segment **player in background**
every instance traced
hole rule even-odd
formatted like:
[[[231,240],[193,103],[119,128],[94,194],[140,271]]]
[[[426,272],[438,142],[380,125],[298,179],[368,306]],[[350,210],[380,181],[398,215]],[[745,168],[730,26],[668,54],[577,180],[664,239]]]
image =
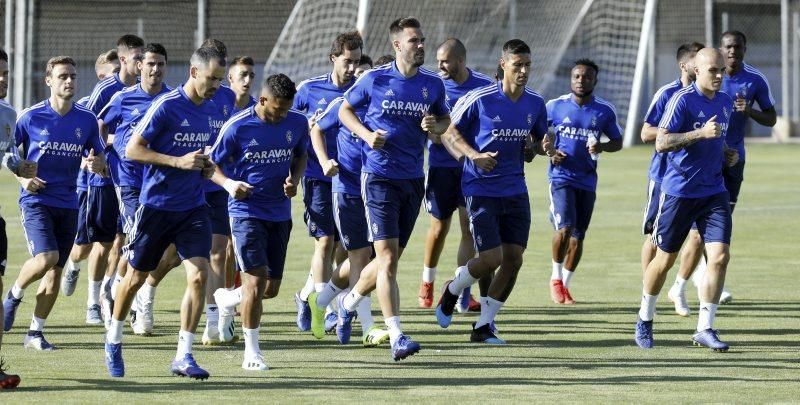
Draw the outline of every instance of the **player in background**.
[[[116,270],[123,236],[118,228],[119,214],[119,204],[117,199],[112,177],[109,172],[107,176],[88,175],[86,193],[79,196],[82,211],[78,219],[78,232],[74,246],[65,267],[66,271],[61,281],[61,288],[64,295],[69,296],[74,292],[80,271],[80,262],[88,257],[88,266],[89,270],[86,318],[86,324],[99,324],[103,322],[101,314],[100,298],[104,279],[106,286],[110,283]],[[139,73],[138,62],[142,56],[143,40],[136,35],[126,34],[117,40],[117,52],[121,68],[119,73],[107,77],[96,84],[86,107],[96,115],[106,106],[116,92],[137,82]],[[101,128],[101,134],[109,147],[105,150],[111,170],[116,172],[118,158],[107,139],[108,132],[114,133],[115,128]],[[111,249],[115,243],[118,249]]]
[[[148,272],[155,269],[168,246],[173,243],[186,271],[187,285],[180,312],[181,320],[177,351],[171,367],[172,374],[198,379],[208,379],[209,373],[198,366],[192,355],[192,344],[205,299],[206,276],[210,270],[211,230],[203,183],[213,174],[214,166],[204,152],[208,143],[216,134],[215,122],[221,119],[217,106],[210,100],[225,77],[225,60],[219,52],[211,48],[198,48],[190,59],[189,77],[184,85],[161,96],[153,103],[135,129],[126,147],[126,156],[145,165],[143,175],[139,209],[127,248],[129,268],[124,280],[118,288],[111,325],[105,339],[106,364],[111,377],[124,377],[124,364],[122,356],[122,332],[124,321],[137,292],[147,278]]]
[[[297,310],[297,325],[299,330],[306,331],[311,330],[317,338],[321,338],[325,331],[330,330],[336,325],[337,315],[330,308],[324,323],[321,328],[315,328],[311,321],[311,309],[307,297],[313,292],[321,292],[331,275],[333,259],[337,236],[333,212],[332,184],[331,179],[323,174],[318,158],[309,141],[308,148],[308,160],[303,179],[303,200],[305,207],[304,219],[307,226],[309,235],[315,239],[315,246],[311,261],[310,272],[305,284],[295,295]],[[360,62],[363,44],[361,36],[356,30],[339,34],[332,43],[328,57],[332,65],[332,69],[330,73],[305,80],[298,85],[298,92],[294,99],[293,108],[305,113],[311,127],[332,100],[343,95],[355,82],[355,71]],[[336,138],[338,131],[332,130],[326,132],[327,155],[336,160]]]
[[[547,102],[548,125],[553,127],[555,155],[550,157],[549,175],[550,207],[550,219],[555,230],[552,242],[552,270],[550,284],[550,294],[553,301],[560,304],[575,304],[569,290],[571,279],[581,259],[584,239],[591,219],[596,198],[597,176],[597,160],[602,152],[616,152],[622,148],[622,131],[617,121],[616,109],[611,103],[593,94],[598,78],[599,68],[591,59],[580,59],[575,62],[571,72],[571,93]],[[609,142],[599,142],[602,135],[608,136]]]
[[[775,125],[777,118],[774,99],[765,76],[758,69],[744,61],[747,48],[747,39],[744,33],[737,31],[728,31],[722,34],[720,47],[725,61],[725,72],[721,90],[735,99],[735,111],[731,119],[727,142],[729,147],[738,151],[739,161],[733,166],[723,168],[723,177],[731,198],[731,212],[735,209],[743,180],[746,157],[744,138],[751,119],[761,125],[771,127]],[[697,233],[691,233],[689,239],[692,243],[692,249],[684,249],[681,259],[681,269],[686,265],[690,271],[700,264],[692,280],[700,289],[706,268],[702,262],[702,241]],[[729,303],[732,299],[732,295],[724,286],[720,299],[721,304]],[[758,103],[759,108],[754,108],[754,103]]]
[[[696,224],[705,244],[709,267],[700,290],[700,304],[697,328],[693,338],[694,343],[719,351],[728,351],[728,344],[721,341],[713,325],[729,259],[729,248],[732,225],[729,193],[726,189],[722,173],[726,147],[725,140],[735,102],[729,95],[720,91],[725,69],[722,53],[715,48],[702,48],[695,57],[695,83],[676,92],[670,100],[660,122],[656,142],[656,151],[667,154],[668,166],[663,177],[659,208],[652,235],[658,249],[644,274],[642,298],[635,331],[635,342],[642,348],[653,348],[653,322],[658,295],[683,243],[693,224]]]
[[[56,56],[47,61],[45,81],[50,90],[50,98],[32,106],[20,113],[14,133],[16,146],[22,149],[21,157],[37,163],[36,176],[32,178],[18,178],[22,186],[19,201],[24,231],[31,258],[24,263],[4,302],[4,331],[10,331],[26,288],[40,279],[32,321],[24,342],[26,348],[48,351],[55,349],[45,338],[42,330],[57,298],[62,270],[74,241],[77,227],[78,203],[75,180],[80,169],[83,153],[87,152],[87,167],[93,174],[107,171],[103,151],[105,145],[99,134],[96,117],[91,111],[73,102],[77,76],[75,61],[67,56]]]
[[[474,242],[470,233],[469,222],[465,206],[465,200],[460,188],[463,165],[450,155],[436,136],[428,142],[428,158],[429,166],[426,178],[425,206],[432,219],[425,243],[422,279],[418,296],[420,307],[431,308],[433,301],[434,283],[438,264],[450,226],[453,213],[457,211],[461,232],[461,236],[456,260],[458,268],[464,266],[475,254]],[[468,68],[466,64],[467,51],[463,43],[455,38],[449,38],[440,45],[436,54],[440,76],[444,81],[448,106],[452,108],[461,97],[471,90],[494,83],[491,78]],[[480,310],[480,304],[471,296],[469,286],[459,298],[456,308],[461,312]],[[486,297],[491,279],[491,275],[480,281],[481,297]]]
[[[402,332],[399,314],[400,295],[397,281],[398,261],[410,237],[417,218],[424,193],[424,177],[423,166],[425,142],[430,133],[436,136],[444,132],[450,124],[449,110],[446,104],[444,83],[436,74],[421,67],[425,59],[424,38],[419,21],[411,16],[393,21],[389,28],[392,47],[396,55],[396,61],[368,71],[346,92],[339,113],[339,118],[345,126],[365,142],[361,184],[367,221],[376,254],[375,258],[362,272],[358,282],[341,302],[340,322],[348,322],[365,295],[376,289],[385,323],[389,327],[392,357],[396,362],[418,352],[421,346]],[[356,113],[357,109],[366,106],[367,110],[363,123]]]
[[[453,110],[452,123],[442,138],[447,149],[456,159],[465,161],[461,180],[477,255],[460,268],[455,278],[446,282],[436,311],[437,323],[446,329],[450,324],[457,299],[464,289],[498,269],[492,281],[486,299],[482,298],[480,318],[472,326],[471,341],[492,344],[506,344],[497,335],[492,326],[495,317],[513,289],[527,243],[531,220],[530,204],[524,177],[523,161],[531,161],[534,156],[522,153],[525,148],[536,148],[538,153],[553,155],[551,146],[546,151],[540,143],[547,134],[547,111],[542,97],[526,87],[531,67],[531,50],[526,43],[516,38],[504,43],[500,63],[504,71],[503,80],[474,90],[462,97]]]
[[[228,75],[228,80],[230,84],[230,88],[235,94],[235,101],[232,115],[240,111],[255,105],[256,100],[250,93],[254,83],[255,77],[255,63],[252,57],[248,56],[236,56],[230,63]]]
[[[121,66],[116,49],[111,49],[99,55],[95,63],[95,71],[99,81],[101,81],[108,77],[119,73],[121,69]]]
[[[292,224],[290,198],[296,195],[297,185],[305,167],[308,132],[307,118],[300,112],[291,108],[296,91],[294,83],[285,75],[277,74],[266,78],[257,104],[234,115],[223,127],[211,153],[212,160],[219,165],[213,179],[229,193],[229,210],[237,264],[244,273],[243,278],[241,308],[245,347],[243,368],[247,370],[268,370],[258,343],[263,298],[274,298],[279,292]]]

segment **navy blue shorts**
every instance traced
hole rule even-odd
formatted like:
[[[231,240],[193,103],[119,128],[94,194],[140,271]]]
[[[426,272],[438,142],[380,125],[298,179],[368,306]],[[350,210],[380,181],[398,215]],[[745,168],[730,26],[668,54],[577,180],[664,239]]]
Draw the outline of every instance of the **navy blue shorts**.
[[[59,256],[56,266],[63,268],[70,254],[77,230],[78,216],[78,209],[52,207],[37,203],[24,203],[20,205],[23,229],[27,243],[29,252],[34,257],[42,252],[57,251]]]
[[[89,242],[98,242],[109,243],[114,241],[117,232],[119,217],[119,204],[114,186],[110,184],[103,186],[89,186],[87,193],[86,216],[79,217],[79,221],[87,223],[84,226],[86,230]]]
[[[147,272],[155,269],[168,246],[173,243],[176,245],[177,253],[182,260],[198,257],[209,259],[209,254],[211,247],[211,230],[207,207],[204,205],[184,211],[167,211],[141,205],[137,211],[134,224],[126,250],[131,266],[137,270]]]
[[[741,160],[731,167],[724,167],[722,172],[725,186],[730,195],[731,212],[733,210],[738,200],[738,196],[740,192],[742,183],[744,178],[743,174],[744,172],[745,161]]]
[[[245,272],[258,268],[267,267],[268,277],[274,280],[282,279],[287,251],[292,225],[292,220],[274,222],[255,218],[231,218],[232,237],[235,255],[238,268]]]
[[[223,190],[219,190],[205,193],[206,202],[209,207],[209,216],[211,224],[211,228],[212,234],[227,236],[231,235],[230,221],[228,214],[228,199],[229,195],[227,191]]]
[[[120,215],[123,225],[122,233],[128,234],[132,231],[135,220],[135,216],[140,204],[139,200],[141,189],[136,187],[121,186],[117,188],[119,204]]]
[[[333,192],[334,206],[334,216],[336,224],[340,234],[340,240],[345,250],[350,251],[356,250],[367,247],[371,245],[363,200],[360,195]]]
[[[368,173],[362,173],[362,197],[365,203],[366,217],[371,234],[371,241],[398,239],[400,247],[405,247],[412,233],[416,220],[419,215],[420,207],[424,193],[424,178],[410,179],[391,179]]]
[[[556,184],[550,183],[550,195],[551,199],[550,210],[550,220],[556,231],[566,227],[571,229],[571,237],[579,240],[583,240],[590,223],[596,196],[594,192],[582,189],[565,184]]]
[[[642,228],[642,232],[644,235],[648,235],[652,234],[654,224],[658,209],[661,191],[660,189],[661,183],[651,179],[648,183],[647,200],[644,209],[644,215]]]
[[[512,244],[527,247],[531,223],[531,215],[530,204],[527,193],[503,197],[466,196],[467,210],[470,222],[470,228],[475,245],[476,251],[480,252],[492,249],[505,244]]]
[[[88,223],[88,213],[87,209],[88,197],[88,191],[83,189],[77,189],[78,199],[77,229],[74,244],[79,245],[85,245],[90,243],[88,235],[88,231],[87,227]]]
[[[304,177],[302,182],[303,184],[303,201],[305,206],[304,221],[307,225],[309,236],[316,238],[328,236],[334,236],[336,239],[336,231],[333,213],[332,183],[313,178]]]
[[[705,243],[718,242],[730,244],[732,229],[732,219],[728,191],[701,198],[683,198],[662,194],[660,198],[659,211],[656,219],[653,233],[654,243],[663,251],[670,253],[677,252],[680,248],[694,223]]]
[[[427,174],[425,188],[425,203],[426,211],[435,218],[442,220],[449,219],[459,206],[465,206],[465,200],[461,188],[461,179],[463,171],[463,167],[430,167]]]

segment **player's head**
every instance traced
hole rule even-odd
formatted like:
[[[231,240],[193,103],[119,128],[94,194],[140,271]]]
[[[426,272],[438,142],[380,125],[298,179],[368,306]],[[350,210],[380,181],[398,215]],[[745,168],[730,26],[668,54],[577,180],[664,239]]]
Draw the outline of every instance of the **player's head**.
[[[201,45],[201,48],[212,48],[216,50],[222,57],[227,63],[227,48],[223,42],[217,39],[213,38],[206,38]]]
[[[436,57],[440,75],[444,79],[450,79],[466,71],[466,56],[467,50],[463,43],[458,38],[449,38],[440,45],[437,50]]]
[[[295,83],[287,76],[283,74],[275,74],[266,78],[262,86],[261,92],[257,108],[264,117],[269,121],[275,123],[284,119],[287,115],[290,108],[291,108],[296,91]]]
[[[254,78],[255,80],[254,62],[253,58],[249,56],[236,56],[231,63],[228,72],[228,80],[233,91],[238,95],[249,94]]]
[[[571,70],[571,92],[576,96],[580,98],[590,97],[597,83],[597,77],[599,73],[599,67],[595,62],[587,58],[582,58],[575,61],[572,69]]]
[[[167,52],[163,45],[159,43],[149,43],[144,47],[143,58],[139,63],[139,68],[141,75],[141,82],[146,85],[151,86],[157,86],[161,84],[166,72],[167,56]]]
[[[355,77],[359,77],[366,71],[373,67],[373,62],[370,56],[362,53],[360,61],[358,66],[355,71]]]
[[[347,83],[351,81],[360,62],[363,45],[362,37],[358,31],[349,31],[337,35],[332,44],[330,49],[329,58],[333,65],[333,74],[343,83]]]
[[[116,49],[112,49],[100,54],[96,60],[95,65],[95,70],[98,80],[102,80],[107,77],[119,72],[121,67]]]
[[[0,99],[4,99],[7,95],[9,75],[8,54],[0,47]]]
[[[696,55],[694,59],[695,63],[696,84],[702,90],[715,91],[719,91],[721,86],[725,66],[722,53],[719,49],[713,48],[702,48]]]
[[[62,98],[60,99],[69,100],[74,96],[75,92],[77,74],[76,73],[76,63],[70,56],[57,56],[49,59],[46,66],[46,72],[45,80],[46,84],[51,90],[51,97]]]
[[[415,17],[405,17],[393,21],[390,25],[390,37],[393,49],[395,52],[397,60],[402,60],[405,64],[417,67],[423,65],[425,56],[424,45],[425,38],[423,35],[420,22]]]
[[[127,75],[136,76],[139,74],[137,61],[141,60],[143,48],[145,44],[141,37],[127,33],[118,39],[116,48],[121,71],[125,71]]]
[[[194,88],[196,93],[205,99],[210,99],[219,88],[225,76],[225,69],[226,65],[224,57],[215,48],[205,47],[200,47],[192,55],[190,61],[190,74],[189,81]]]
[[[388,54],[380,57],[376,60],[374,65],[377,66],[381,66],[395,61],[395,56],[390,54]]]
[[[726,66],[729,68],[737,68],[743,61],[746,51],[747,40],[745,34],[739,31],[727,31],[722,34],[720,49],[722,51]]]
[[[705,47],[702,43],[695,42],[685,43],[679,46],[676,55],[676,59],[682,75],[686,75],[693,81],[695,80],[694,63],[694,58],[697,52]]]
[[[504,83],[513,83],[519,86],[525,86],[528,80],[531,66],[531,51],[528,45],[523,41],[519,39],[513,39],[506,42],[502,49],[502,56],[500,60],[500,65],[503,71],[503,79]]]

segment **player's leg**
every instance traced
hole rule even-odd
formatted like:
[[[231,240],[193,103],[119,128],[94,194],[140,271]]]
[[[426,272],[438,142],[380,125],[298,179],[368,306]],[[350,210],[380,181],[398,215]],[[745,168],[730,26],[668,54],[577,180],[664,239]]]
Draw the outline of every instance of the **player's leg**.
[[[440,219],[431,214],[430,219],[430,226],[426,235],[424,250],[422,280],[420,286],[418,297],[420,307],[425,308],[431,308],[433,300],[433,291],[438,263],[451,222],[451,218]],[[429,212],[432,212],[430,208],[430,199],[426,202]]]
[[[102,280],[108,267],[113,242],[94,242],[87,262],[88,272],[88,287],[86,316],[85,320],[87,324],[101,324],[102,322],[100,303],[100,296]]]
[[[580,189],[573,189],[575,205],[574,203],[575,222],[570,235],[566,254],[562,271],[562,279],[564,298],[564,304],[574,304],[575,302],[570,292],[571,281],[577,268],[582,256],[583,246],[583,241],[591,220],[596,196],[594,192]]]
[[[78,191],[78,199],[79,203],[78,212],[78,220],[76,237],[68,259],[64,267],[64,276],[61,280],[61,291],[66,296],[71,296],[76,288],[79,277],[80,267],[80,263],[87,259],[92,249],[92,243],[90,242],[88,229],[90,212],[88,206],[88,201],[90,193],[90,189]]]
[[[461,235],[457,255],[457,266],[462,267],[471,259],[475,257],[476,253],[474,243],[470,229],[469,218],[464,205],[459,204],[458,210],[458,214],[460,225]],[[480,300],[475,300],[473,296],[465,289],[466,295],[463,291],[459,301],[463,302],[465,295],[468,296],[469,301],[466,308],[469,312],[480,312]],[[488,291],[492,281],[493,273],[479,279],[478,283],[479,287],[480,297],[487,297]],[[463,196],[461,196],[461,204],[464,201]]]
[[[134,302],[135,314],[132,318],[132,325],[134,333],[147,335],[152,333],[154,322],[153,310],[155,297],[158,286],[168,273],[181,264],[181,260],[174,244],[169,244],[164,252],[155,269],[149,273],[146,281],[137,292],[137,296]]]
[[[562,304],[566,302],[566,298],[564,290],[564,281],[565,275],[568,279],[573,275],[564,271],[564,262],[570,242],[570,236],[576,223],[576,200],[575,189],[567,185],[551,183],[549,188],[551,201],[550,208],[550,220],[555,230],[553,235],[551,247],[552,253],[552,269],[550,281],[550,297],[556,303]]]
[[[16,388],[21,381],[19,375],[11,374],[6,373],[7,369],[4,361],[0,358],[0,388],[5,389],[9,389]],[[3,285],[2,278],[4,274],[5,266],[5,260],[7,252],[7,238],[5,235],[5,222],[1,216],[0,221],[2,225],[2,235],[0,235],[0,255],[4,259],[0,262],[4,263],[0,267],[0,291],[3,291]],[[3,323],[3,304],[1,299],[0,302],[0,323]],[[2,342],[3,332],[0,328],[0,351],[2,348]]]
[[[730,196],[730,203],[731,213],[733,213],[736,207],[744,178],[745,160],[740,160],[737,164],[731,167],[723,167],[723,179]],[[723,285],[719,303],[722,304],[726,304],[732,301],[733,297],[727,286]]]
[[[688,235],[681,251],[679,270],[676,276],[675,281],[668,292],[668,297],[674,304],[676,313],[681,316],[689,316],[691,311],[689,309],[685,294],[685,285],[688,279],[691,278],[697,267],[698,275],[702,280],[702,275],[705,271],[705,264],[703,260],[704,250],[704,245],[701,237],[697,229],[693,228]]]
[[[312,330],[315,336],[325,332],[325,320],[318,317],[314,319],[309,302],[309,295],[314,292],[320,293],[330,277],[332,259],[335,243],[333,217],[331,184],[317,179],[303,177],[303,201],[305,206],[304,219],[307,226],[309,235],[315,239],[314,250],[311,260],[309,277],[304,286],[296,295],[298,329],[302,331]]]
[[[213,232],[210,256],[210,264],[211,268],[206,285],[206,303],[205,307],[206,323],[202,339],[203,345],[212,345],[220,342],[219,335],[219,309],[214,297],[214,292],[219,288],[223,288],[225,283],[226,271],[225,264],[229,236]]]
[[[641,252],[641,258],[642,274],[646,271],[648,265],[655,256],[657,248],[652,239],[652,232],[658,209],[660,198],[660,183],[650,179],[648,183],[647,198],[644,209],[643,218],[642,232],[645,236]]]

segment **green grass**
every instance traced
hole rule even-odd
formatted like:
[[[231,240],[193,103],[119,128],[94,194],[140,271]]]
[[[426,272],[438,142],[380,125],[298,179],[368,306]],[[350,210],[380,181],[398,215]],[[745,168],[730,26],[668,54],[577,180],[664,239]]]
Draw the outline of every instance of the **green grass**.
[[[174,355],[178,326],[178,304],[184,288],[181,270],[172,272],[157,293],[155,337],[138,337],[125,330],[126,378],[108,378],[102,352],[103,327],[83,324],[86,293],[85,270],[74,297],[60,297],[46,327],[48,339],[61,350],[48,354],[23,350],[21,342],[32,312],[35,286],[30,287],[13,330],[4,337],[3,356],[24,379],[17,392],[0,392],[0,402],[198,402],[216,401],[313,402],[321,401],[448,402],[455,400],[503,402],[795,402],[800,396],[800,302],[797,277],[800,265],[796,249],[800,222],[800,176],[794,167],[800,151],[799,145],[753,145],[749,146],[746,178],[736,215],[728,280],[735,297],[733,305],[721,306],[716,325],[733,348],[725,355],[689,346],[696,319],[675,316],[664,291],[655,325],[656,348],[648,351],[638,349],[631,338],[641,289],[639,254],[643,238],[639,233],[650,148],[640,147],[602,156],[598,198],[582,261],[571,290],[579,304],[569,307],[552,305],[548,297],[550,225],[547,220],[546,166],[542,158],[527,166],[533,216],[530,243],[517,286],[497,320],[507,347],[484,347],[468,343],[469,325],[475,316],[456,316],[449,330],[437,327],[432,310],[417,309],[416,299],[427,218],[422,215],[399,269],[403,328],[423,345],[422,353],[400,363],[392,362],[387,348],[364,349],[355,343],[342,348],[331,335],[320,341],[296,331],[292,295],[306,278],[312,246],[302,223],[299,199],[295,199],[295,226],[280,297],[266,302],[261,344],[271,370],[261,374],[241,370],[243,346],[212,348],[195,345],[195,358],[213,374],[205,383],[170,377],[167,366]],[[10,240],[9,269],[4,281],[7,290],[27,257],[16,207],[17,190],[5,174],[0,195]],[[456,239],[451,237],[441,260],[438,287],[454,270]],[[692,307],[696,307],[696,292],[687,288]]]

